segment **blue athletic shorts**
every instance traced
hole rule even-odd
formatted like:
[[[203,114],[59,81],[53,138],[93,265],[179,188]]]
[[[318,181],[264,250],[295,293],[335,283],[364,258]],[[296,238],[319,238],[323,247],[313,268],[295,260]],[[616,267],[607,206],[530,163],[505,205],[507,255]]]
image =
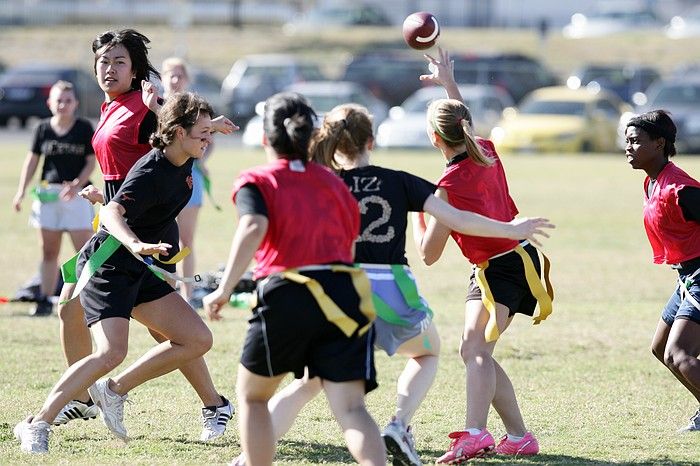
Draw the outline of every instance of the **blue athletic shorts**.
[[[681,294],[681,283],[678,283],[662,312],[661,318],[667,325],[672,326],[675,319],[685,319],[693,321],[700,324],[700,311],[690,299],[682,299]],[[682,266],[677,269],[679,274],[679,282],[683,283],[688,293],[694,298],[696,302],[700,303],[700,273],[689,279],[700,267],[700,260],[694,260],[684,267]]]

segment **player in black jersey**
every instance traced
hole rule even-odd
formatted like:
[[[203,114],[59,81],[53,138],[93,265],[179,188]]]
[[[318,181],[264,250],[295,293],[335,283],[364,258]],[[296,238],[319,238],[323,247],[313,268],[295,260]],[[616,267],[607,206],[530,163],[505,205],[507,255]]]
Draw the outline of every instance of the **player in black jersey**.
[[[72,365],[55,385],[40,411],[16,426],[15,433],[20,440],[24,451],[35,453],[48,452],[49,427],[64,405],[80,392],[87,389],[100,410],[104,422],[116,437],[127,440],[127,433],[123,423],[123,405],[129,390],[151,379],[165,374],[201,356],[208,351],[212,343],[211,332],[197,314],[151,266],[153,255],[167,256],[171,245],[159,241],[169,231],[177,215],[190,198],[192,186],[191,173],[192,160],[202,156],[211,139],[211,106],[199,97],[189,93],[172,97],[161,110],[157,130],[150,140],[154,148],[133,166],[116,195],[101,211],[102,227],[81,251],[77,269],[79,277],[77,288],[96,347],[93,353]],[[131,317],[167,338],[119,374],[111,378],[98,380],[120,364],[127,355],[129,323]]]

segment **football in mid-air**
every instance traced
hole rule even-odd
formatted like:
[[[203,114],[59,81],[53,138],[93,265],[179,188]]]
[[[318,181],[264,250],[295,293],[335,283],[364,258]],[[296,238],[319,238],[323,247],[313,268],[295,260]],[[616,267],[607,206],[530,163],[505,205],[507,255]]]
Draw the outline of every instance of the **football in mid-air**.
[[[403,23],[403,36],[407,44],[411,47],[419,50],[428,49],[434,45],[440,33],[440,28],[437,20],[434,15],[428,12],[416,12],[408,16]]]

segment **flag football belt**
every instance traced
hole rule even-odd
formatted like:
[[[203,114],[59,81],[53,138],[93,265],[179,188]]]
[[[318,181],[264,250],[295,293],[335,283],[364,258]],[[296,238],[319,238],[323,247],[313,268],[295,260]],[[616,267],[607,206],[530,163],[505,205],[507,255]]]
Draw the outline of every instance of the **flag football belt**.
[[[78,278],[76,271],[79,253],[75,255],[69,260],[62,264],[61,269],[62,276],[65,283],[76,283],[76,286],[70,299],[75,298],[85,286],[93,275],[118,248],[123,245],[114,237],[110,233],[105,240],[90,257],[86,262]],[[143,263],[160,279],[165,280],[165,278],[186,283],[197,282],[201,281],[199,274],[192,277],[182,277],[161,268],[157,266],[153,263],[154,259],[164,264],[175,264],[191,253],[190,249],[186,247],[181,250],[177,254],[167,261],[160,260],[158,253],[151,256],[143,256],[133,252],[128,248],[125,247],[135,258]]]
[[[700,267],[691,275],[686,277],[685,281],[681,280],[680,277],[678,278],[679,288],[679,293],[682,301],[686,300],[690,302],[696,309],[700,310],[700,303],[694,298],[690,292],[690,287],[691,289],[693,283],[693,279],[700,273]]]
[[[393,279],[408,307],[425,312],[432,318],[433,314],[432,310],[425,305],[418,292],[415,282],[408,274],[409,269],[408,266],[401,264],[367,264],[362,263],[356,264],[362,268],[381,269],[387,269],[387,276],[366,272],[371,281],[373,279]],[[393,325],[406,327],[410,324],[399,317],[391,306],[377,294],[373,292],[372,297],[377,315],[384,321]]]
[[[221,207],[215,202],[211,189],[211,182],[210,178],[206,175],[202,171],[195,163],[192,169],[197,171],[201,174],[203,182],[204,191],[205,191],[211,203],[216,210],[221,211]]]
[[[348,337],[352,336],[357,329],[358,335],[362,335],[368,331],[376,315],[372,300],[371,286],[364,271],[359,268],[342,265],[320,265],[318,266],[308,266],[291,269],[275,274],[292,282],[305,285],[316,301],[327,320],[335,325]],[[346,314],[325,292],[319,282],[303,274],[303,272],[325,270],[350,274],[353,285],[360,299],[359,308],[362,314],[368,319],[368,323],[361,328],[357,322]]]
[[[532,259],[523,247],[528,242],[523,242],[512,250],[495,256],[486,261],[476,265],[475,276],[482,295],[482,301],[489,314],[489,318],[485,330],[485,342],[495,341],[500,337],[496,316],[496,304],[486,279],[485,272],[489,265],[489,260],[499,257],[514,251],[522,258],[526,279],[531,293],[537,300],[539,311],[533,315],[533,324],[537,325],[552,313],[552,301],[554,297],[553,289],[549,277],[550,261],[541,251],[537,250],[537,254],[541,257],[542,271],[541,277],[537,272]]]
[[[50,189],[48,185],[43,184],[40,186],[36,186],[31,190],[31,194],[32,198],[36,199],[41,203],[51,203],[59,201],[59,194],[58,189]],[[56,185],[57,188],[62,185]]]

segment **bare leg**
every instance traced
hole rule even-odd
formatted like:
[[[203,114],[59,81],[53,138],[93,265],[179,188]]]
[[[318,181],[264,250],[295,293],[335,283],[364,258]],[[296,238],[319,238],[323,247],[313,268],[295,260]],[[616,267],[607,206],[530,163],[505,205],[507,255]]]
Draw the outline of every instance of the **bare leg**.
[[[142,304],[133,309],[132,316],[147,327],[154,330],[168,339],[152,348],[118,375],[112,378],[111,390],[120,395],[124,395],[133,388],[149,380],[165,374],[196,358],[200,357],[210,349],[212,344],[212,334],[198,315],[181,298],[177,293],[173,292],[157,300]]]
[[[183,375],[194,389],[204,406],[222,406],[223,400],[217,391],[214,384],[204,357],[199,357],[182,364],[178,369]],[[148,329],[155,340],[160,343],[167,341],[165,337],[153,329]]]
[[[96,345],[96,352],[82,359],[69,367],[52,389],[40,411],[34,417],[33,422],[43,421],[51,424],[62,408],[79,394],[85,392],[87,388],[100,378],[118,366],[126,356],[127,352],[129,329],[129,323],[127,319],[114,317],[100,321],[91,326]]]
[[[177,217],[177,221],[180,235],[180,248],[189,247],[192,252],[181,261],[181,269],[183,276],[194,276],[196,259],[195,258],[194,237],[198,215],[200,207],[185,207]],[[181,283],[180,293],[187,302],[190,298],[192,293],[192,285],[189,283]]]
[[[40,266],[41,288],[41,292],[43,296],[52,296],[55,290],[58,277],[58,257],[60,250],[62,234],[61,230],[54,230],[40,229],[40,238],[42,249],[42,260]]]
[[[70,236],[73,245],[76,252],[80,250],[87,241],[91,238],[93,234],[92,230],[73,230],[68,232]]]
[[[60,338],[64,356],[69,367],[78,361],[92,354],[92,342],[89,330],[85,322],[84,311],[78,298],[70,299],[75,287],[74,283],[66,283],[62,288],[58,306],[58,311],[60,331]],[[90,399],[89,395],[86,390],[77,395],[75,399],[85,402]]]
[[[696,389],[682,374],[674,370],[667,365],[665,358],[667,343],[671,329],[662,319],[660,319],[653,337],[651,349],[655,357],[670,370],[675,377],[687,388],[699,403],[700,401],[700,390]]]
[[[386,465],[385,447],[377,425],[367,411],[364,402],[364,381],[356,381],[337,383],[324,380],[323,385],[331,409],[336,419],[343,430],[348,449],[355,459],[361,465]]]
[[[518,405],[514,390],[510,379],[495,359],[493,360],[496,376],[496,390],[492,404],[504,424],[507,433],[516,436],[522,436],[526,434],[526,429],[522,415]]]
[[[676,319],[671,327],[667,343],[664,357],[666,364],[676,376],[679,380],[684,379],[686,383],[683,384],[695,395],[700,392],[700,361],[698,357],[700,354],[700,324],[687,319]]]
[[[296,379],[275,394],[268,402],[268,409],[272,418],[273,432],[275,440],[278,440],[288,432],[302,408],[318,394],[322,388],[321,379],[317,377],[311,378],[306,377],[303,379]]]
[[[423,333],[405,342],[398,348],[397,353],[409,358],[404,369],[397,380],[397,401],[396,418],[402,421],[407,427],[415,413],[427,394],[436,376],[438,365],[438,358],[440,350],[440,340],[435,326],[432,322],[430,327]]]
[[[488,319],[488,313],[481,302],[477,300],[467,301],[465,316],[465,325],[460,352],[467,368],[467,399],[466,428],[486,429],[489,406],[495,400],[498,407],[499,415],[505,417],[512,430],[519,430],[518,424],[522,425],[522,418],[515,397],[512,385],[505,374],[492,357],[496,342],[486,342],[484,332]],[[498,327],[502,334],[510,323],[509,310],[504,305],[496,304],[496,315]],[[515,435],[524,435],[525,431],[523,426],[521,432],[508,432]],[[502,387],[497,385],[502,381]]]
[[[273,433],[272,420],[268,407],[268,403],[284,376],[265,377],[254,374],[239,364],[237,379],[237,389],[240,437],[243,451],[246,456],[246,464],[250,466],[271,465],[275,454],[275,437]]]

